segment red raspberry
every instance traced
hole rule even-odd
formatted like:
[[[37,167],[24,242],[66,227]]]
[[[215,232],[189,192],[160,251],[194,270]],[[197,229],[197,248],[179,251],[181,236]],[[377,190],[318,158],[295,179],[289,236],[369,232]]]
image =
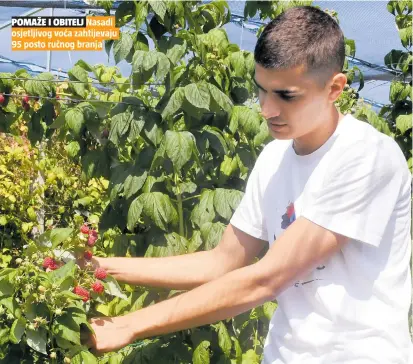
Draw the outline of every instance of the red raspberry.
[[[30,100],[29,96],[27,95],[26,94],[23,98],[23,102],[27,104]]]
[[[91,235],[90,234],[88,240],[87,244],[88,246],[93,247],[95,244],[97,240],[97,237],[95,237]]]
[[[84,258],[87,260],[91,260],[93,255],[92,251],[88,251],[90,250],[84,252]]]
[[[55,96],[56,100],[59,100],[61,98],[59,97],[61,96],[57,95]]]
[[[5,98],[3,94],[0,94],[0,104],[3,104],[5,100]]]
[[[30,109],[30,105],[28,103],[24,103],[23,106],[24,109],[27,113]]]
[[[83,301],[86,302],[89,300],[90,296],[88,291],[84,288],[80,286],[76,286],[73,291],[73,292],[79,296],[81,296]]]
[[[51,257],[46,257],[43,262],[43,268],[50,268],[52,266],[56,266],[56,264],[55,260]]]
[[[55,270],[59,268],[58,264],[54,261],[47,267],[51,270]]]
[[[82,226],[80,230],[83,234],[89,234],[89,227],[85,224],[83,225]]]
[[[89,236],[94,236],[92,237],[98,238],[98,234],[96,230],[92,229],[89,231]]]
[[[98,268],[96,269],[94,274],[97,279],[104,280],[107,276],[107,271],[106,273],[105,269],[101,268]]]
[[[92,287],[93,291],[99,294],[103,293],[104,291],[104,285],[99,281],[95,281],[97,282],[93,283]]]

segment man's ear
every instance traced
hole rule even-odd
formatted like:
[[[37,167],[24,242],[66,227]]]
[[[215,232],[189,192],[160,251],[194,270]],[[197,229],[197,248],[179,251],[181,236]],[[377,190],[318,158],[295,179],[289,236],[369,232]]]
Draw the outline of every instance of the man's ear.
[[[329,90],[329,94],[328,97],[330,102],[333,103],[338,99],[347,83],[347,79],[346,75],[342,73],[339,73],[334,76],[330,82]]]

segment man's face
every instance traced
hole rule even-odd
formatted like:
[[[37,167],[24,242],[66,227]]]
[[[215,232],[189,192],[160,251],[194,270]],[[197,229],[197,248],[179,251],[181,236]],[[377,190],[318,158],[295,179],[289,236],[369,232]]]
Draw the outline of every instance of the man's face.
[[[317,84],[314,78],[312,78],[305,73],[304,67],[300,67],[282,70],[267,69],[256,63],[255,70],[255,79],[259,92],[259,100],[263,117],[267,120],[270,133],[273,138],[285,140],[288,139],[296,139],[308,134],[320,127],[328,114],[331,107],[331,101],[329,101],[329,91],[327,86],[323,89]]]

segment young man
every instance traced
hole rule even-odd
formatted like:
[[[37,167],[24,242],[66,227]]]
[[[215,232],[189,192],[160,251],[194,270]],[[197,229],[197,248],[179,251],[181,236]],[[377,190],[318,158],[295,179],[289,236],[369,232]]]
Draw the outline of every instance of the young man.
[[[395,141],[376,130],[368,124],[337,111],[335,104],[347,81],[342,71],[345,55],[343,34],[335,21],[325,13],[313,7],[297,7],[286,11],[266,27],[255,47],[256,72],[255,76],[262,111],[274,139],[261,153],[248,180],[246,192],[219,244],[215,250],[168,258],[100,259],[96,262],[120,280],[134,284],[190,290],[183,294],[122,317],[93,319],[92,325],[96,334],[92,344],[98,352],[116,350],[135,340],[212,323],[235,316],[275,298],[279,304],[271,321],[264,349],[264,364],[368,364],[408,364],[412,345],[408,325],[408,313],[411,297],[411,276],[409,263],[411,255],[411,176],[402,153]],[[260,261],[250,264],[268,242],[271,247]]]

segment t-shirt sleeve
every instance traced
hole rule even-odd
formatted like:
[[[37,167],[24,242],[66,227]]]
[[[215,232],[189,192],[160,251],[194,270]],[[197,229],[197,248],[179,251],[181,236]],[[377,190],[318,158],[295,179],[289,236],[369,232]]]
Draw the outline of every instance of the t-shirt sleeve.
[[[402,162],[401,153],[398,146],[395,142],[384,139],[373,143],[357,143],[334,159],[334,164],[326,172],[325,177],[310,194],[310,198],[304,206],[301,216],[327,229],[352,239],[376,246],[379,246],[396,204],[401,188],[406,166]]]
[[[268,237],[265,225],[262,198],[262,188],[260,178],[260,162],[262,159],[262,155],[264,151],[262,151],[255,164],[248,178],[246,189],[245,193],[234,213],[230,221],[231,224],[240,230],[258,239],[267,240]]]

